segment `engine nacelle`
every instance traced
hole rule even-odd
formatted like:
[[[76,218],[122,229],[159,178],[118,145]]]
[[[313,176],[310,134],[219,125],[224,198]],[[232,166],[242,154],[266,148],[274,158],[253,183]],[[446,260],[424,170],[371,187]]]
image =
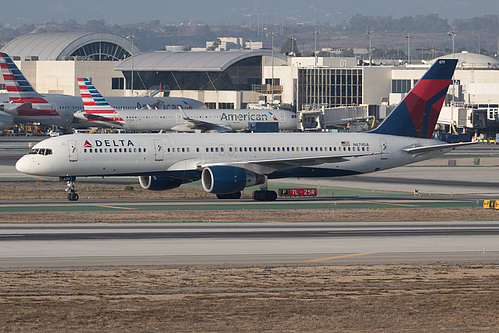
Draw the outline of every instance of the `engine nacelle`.
[[[246,187],[261,184],[265,182],[265,177],[259,174],[254,173],[241,168],[225,166],[215,166],[203,169],[201,177],[202,185],[206,192],[217,194],[227,194],[239,192]]]
[[[13,123],[13,116],[5,112],[1,111],[0,112],[0,130],[2,130],[6,129],[12,125]]]
[[[173,189],[179,187],[183,183],[182,179],[173,178],[166,176],[139,176],[139,182],[142,188],[146,190],[159,191]]]

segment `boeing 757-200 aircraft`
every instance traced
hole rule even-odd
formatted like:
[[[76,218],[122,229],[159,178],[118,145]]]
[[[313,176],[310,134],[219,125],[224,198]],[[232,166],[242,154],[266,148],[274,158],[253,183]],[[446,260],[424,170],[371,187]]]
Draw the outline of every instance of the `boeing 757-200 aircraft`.
[[[243,188],[259,184],[262,190],[254,191],[254,200],[276,200],[276,192],[266,190],[267,179],[290,177],[332,177],[375,172],[435,157],[452,150],[461,144],[449,144],[431,139],[443,103],[456,65],[457,59],[437,60],[402,101],[378,128],[366,133],[192,133],[122,134],[76,134],[47,139],[35,145],[31,151],[17,162],[16,167],[18,171],[32,175],[60,177],[69,182],[69,200],[78,200],[74,185],[75,177],[106,176],[138,176],[142,187],[149,190],[167,190],[200,179],[205,191],[216,194],[218,198],[240,198]]]
[[[32,86],[8,55],[0,52],[0,66],[9,96],[10,103],[6,104],[0,105],[0,128],[4,128],[9,126],[13,123],[32,122],[37,122],[47,125],[53,125],[65,128],[79,128],[91,126],[93,124],[89,122],[73,116],[78,110],[83,110],[84,106],[80,96],[74,96],[58,94],[39,94]],[[178,109],[179,106],[186,109],[198,109],[207,107],[203,103],[189,98],[169,97],[108,97],[108,102],[115,108],[137,109],[151,107],[151,106],[159,109]]]
[[[249,124],[270,123],[280,130],[297,130],[296,113],[287,110],[261,109],[250,110],[246,109],[194,109],[184,110],[180,107],[173,110],[117,110],[109,105],[106,100],[91,83],[87,78],[78,78],[79,87],[85,111],[76,112],[75,117],[87,120],[95,126],[117,128],[138,131],[147,131],[156,130],[189,132],[200,131],[218,131],[225,132],[242,130],[249,127]]]

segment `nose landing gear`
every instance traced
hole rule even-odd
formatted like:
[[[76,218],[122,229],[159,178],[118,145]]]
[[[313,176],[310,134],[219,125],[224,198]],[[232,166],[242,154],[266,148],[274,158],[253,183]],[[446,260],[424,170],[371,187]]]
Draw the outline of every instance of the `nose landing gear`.
[[[66,181],[67,185],[67,188],[64,190],[69,193],[68,194],[67,196],[69,201],[76,201],[79,199],[79,195],[76,193],[75,188],[75,183],[76,177],[72,176],[67,176],[69,177],[61,177],[61,181],[62,180]]]

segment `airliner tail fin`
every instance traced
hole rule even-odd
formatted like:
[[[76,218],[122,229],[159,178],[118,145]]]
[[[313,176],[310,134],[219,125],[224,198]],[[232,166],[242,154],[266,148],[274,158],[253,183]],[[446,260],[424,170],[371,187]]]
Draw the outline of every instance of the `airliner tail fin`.
[[[377,128],[370,132],[374,133],[424,138],[431,138],[449,87],[457,63],[457,59],[441,59],[436,61],[417,83],[411,91],[406,95],[404,99]]]

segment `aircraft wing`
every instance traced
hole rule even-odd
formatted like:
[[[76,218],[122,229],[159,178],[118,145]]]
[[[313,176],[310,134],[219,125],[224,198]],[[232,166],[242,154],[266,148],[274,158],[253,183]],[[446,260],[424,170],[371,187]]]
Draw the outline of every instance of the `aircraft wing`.
[[[462,146],[474,144],[479,143],[477,142],[462,142],[460,143],[451,143],[435,145],[425,146],[415,147],[411,147],[402,149],[402,151],[412,154],[424,153],[432,151],[450,149],[452,150]]]
[[[172,128],[172,130],[176,130],[180,131],[185,130],[193,130],[197,129],[203,131],[213,130],[226,131],[233,131],[232,127],[220,124],[214,123],[192,118],[187,115],[179,105],[179,109],[182,115],[184,123],[179,125]]]
[[[19,110],[28,110],[32,109],[32,103],[30,102],[26,102],[20,105],[12,103],[0,105],[0,110],[12,115],[17,116]]]
[[[77,111],[74,115],[75,118],[80,119],[87,121],[91,121],[99,124],[105,127],[114,128],[123,128],[123,123],[104,116],[99,116],[101,115],[91,113],[87,113],[84,111]]]
[[[264,175],[274,172],[298,167],[311,166],[326,163],[338,163],[346,161],[352,158],[356,158],[364,156],[371,156],[379,153],[352,153],[343,155],[329,156],[325,155],[323,156],[303,157],[289,158],[267,159],[259,159],[235,162],[200,163],[196,166],[200,169],[213,166],[229,166],[238,167],[255,172],[256,173]]]

